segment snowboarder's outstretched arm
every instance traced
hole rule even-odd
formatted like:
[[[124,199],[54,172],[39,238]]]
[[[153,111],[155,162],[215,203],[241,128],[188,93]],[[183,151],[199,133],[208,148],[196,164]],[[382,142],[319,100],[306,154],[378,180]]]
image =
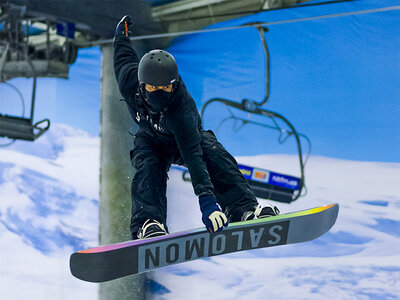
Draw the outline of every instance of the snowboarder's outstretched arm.
[[[129,38],[128,37],[128,26],[131,26],[133,23],[129,16],[124,16],[118,24],[115,31],[114,38],[114,69],[117,82],[122,96],[126,99],[133,98],[138,86],[138,68],[139,60],[136,52],[132,46]]]

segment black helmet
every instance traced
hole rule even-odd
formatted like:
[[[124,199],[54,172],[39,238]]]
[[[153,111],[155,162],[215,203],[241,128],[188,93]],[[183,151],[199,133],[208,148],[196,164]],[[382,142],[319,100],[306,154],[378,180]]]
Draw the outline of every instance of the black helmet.
[[[143,56],[139,63],[138,70],[138,79],[140,84],[147,84],[155,86],[165,86],[177,82],[179,78],[178,69],[176,62],[174,58],[171,54],[166,51],[160,50],[152,50]]]

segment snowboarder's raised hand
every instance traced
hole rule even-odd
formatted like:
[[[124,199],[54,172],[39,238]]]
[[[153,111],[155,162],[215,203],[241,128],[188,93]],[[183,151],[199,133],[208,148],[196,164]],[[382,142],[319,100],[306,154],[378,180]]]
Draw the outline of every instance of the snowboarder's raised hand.
[[[115,37],[123,35],[127,37],[129,37],[129,27],[133,25],[133,21],[130,15],[125,15],[119,22],[116,27],[115,33],[114,36]]]
[[[208,231],[212,232],[221,231],[223,228],[228,226],[228,222],[227,218],[218,205],[216,199],[215,195],[204,195],[199,197],[200,208],[202,213],[202,220],[206,227]]]

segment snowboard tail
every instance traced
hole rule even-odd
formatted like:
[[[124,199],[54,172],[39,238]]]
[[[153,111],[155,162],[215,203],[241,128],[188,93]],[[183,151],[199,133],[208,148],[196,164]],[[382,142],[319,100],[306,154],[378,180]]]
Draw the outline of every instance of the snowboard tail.
[[[130,275],[144,272],[170,265],[197,259],[241,251],[310,241],[324,234],[335,224],[339,208],[338,204],[319,207],[302,211],[274,216],[262,219],[232,223],[221,232],[210,233],[203,228],[196,229],[148,239],[131,241],[93,248],[73,253],[70,258],[70,265],[71,273],[76,277],[83,280],[93,282],[101,282],[111,280]]]

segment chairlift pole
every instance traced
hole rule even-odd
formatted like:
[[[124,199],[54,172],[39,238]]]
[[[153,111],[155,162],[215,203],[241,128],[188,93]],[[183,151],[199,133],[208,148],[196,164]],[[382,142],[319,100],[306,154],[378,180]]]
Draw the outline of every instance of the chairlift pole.
[[[34,115],[35,101],[37,81],[37,77],[35,76],[33,79],[33,86],[31,100],[31,111],[30,118],[32,125],[33,123]]]
[[[37,83],[37,78],[35,69],[31,60],[28,56],[26,58],[31,68],[33,75],[33,83],[31,101],[31,107],[30,120],[33,125],[34,110],[35,104],[36,89]]]
[[[46,19],[46,60],[49,61],[50,59],[50,23],[49,19]]]
[[[268,100],[270,95],[270,57],[268,48],[265,36],[265,33],[268,32],[268,28],[264,27],[260,25],[260,26],[255,27],[258,31],[260,38],[262,42],[265,55],[265,65],[266,71],[265,75],[266,81],[266,92],[265,97],[263,101],[259,103],[255,102],[256,105],[261,106],[262,106],[267,103]]]

